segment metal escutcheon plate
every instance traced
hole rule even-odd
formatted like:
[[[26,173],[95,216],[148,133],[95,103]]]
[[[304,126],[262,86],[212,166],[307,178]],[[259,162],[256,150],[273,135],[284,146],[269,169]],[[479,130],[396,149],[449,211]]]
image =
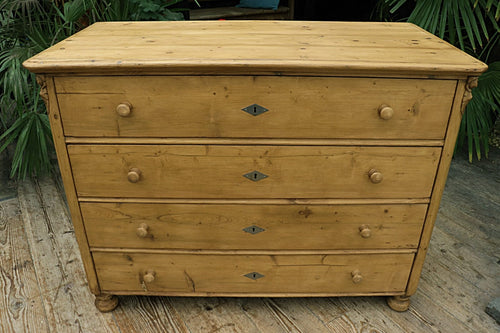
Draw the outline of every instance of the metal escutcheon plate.
[[[254,225],[247,227],[243,229],[242,230],[248,233],[253,234],[257,234],[266,230],[264,229]]]
[[[257,272],[252,272],[250,273],[244,275],[244,276],[253,280],[256,280],[261,278],[265,276]]]
[[[248,179],[253,181],[256,182],[268,177],[268,176],[258,171],[253,171],[243,175],[245,177]]]
[[[241,109],[244,111],[254,116],[257,116],[270,110],[257,104],[253,104]]]

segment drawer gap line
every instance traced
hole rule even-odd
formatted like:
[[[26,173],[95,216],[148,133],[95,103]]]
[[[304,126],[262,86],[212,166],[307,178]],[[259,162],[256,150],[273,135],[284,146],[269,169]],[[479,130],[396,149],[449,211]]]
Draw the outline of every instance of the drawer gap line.
[[[355,255],[362,254],[366,255],[389,254],[411,254],[416,253],[416,249],[381,249],[359,250],[207,250],[165,249],[147,249],[111,248],[91,247],[91,252],[123,253],[129,253],[136,254],[140,253],[153,254],[183,254],[190,255],[194,254],[205,255],[213,254],[222,255],[261,255],[265,256],[274,255],[317,255],[321,254],[328,255]]]
[[[189,199],[185,198],[179,199],[155,198],[109,198],[87,197],[79,197],[78,202],[113,203],[136,203],[159,204],[230,204],[267,205],[349,205],[368,205],[391,204],[427,204],[430,202],[429,198],[403,199],[373,199],[369,198],[363,199]]]

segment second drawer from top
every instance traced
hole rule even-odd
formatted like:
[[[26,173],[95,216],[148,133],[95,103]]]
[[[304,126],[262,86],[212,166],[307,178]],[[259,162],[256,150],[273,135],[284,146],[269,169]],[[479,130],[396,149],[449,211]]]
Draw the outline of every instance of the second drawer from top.
[[[69,144],[68,150],[78,196],[89,197],[168,198],[211,198],[215,199],[284,198],[426,198],[430,196],[441,152],[439,147],[360,147],[338,146],[277,146],[181,145],[87,145]]]

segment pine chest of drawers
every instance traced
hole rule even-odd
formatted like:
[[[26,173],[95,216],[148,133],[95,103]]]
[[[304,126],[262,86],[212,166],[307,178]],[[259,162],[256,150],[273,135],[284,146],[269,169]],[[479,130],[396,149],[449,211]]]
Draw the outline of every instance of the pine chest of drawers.
[[[66,193],[89,284],[101,311],[113,310],[117,303],[116,295],[239,296],[299,296],[386,295],[392,309],[407,310],[410,296],[415,292],[445,182],[463,110],[485,65],[415,26],[399,23],[271,22],[225,21],[215,22],[97,23],[30,59],[24,65],[37,75],[46,102]]]

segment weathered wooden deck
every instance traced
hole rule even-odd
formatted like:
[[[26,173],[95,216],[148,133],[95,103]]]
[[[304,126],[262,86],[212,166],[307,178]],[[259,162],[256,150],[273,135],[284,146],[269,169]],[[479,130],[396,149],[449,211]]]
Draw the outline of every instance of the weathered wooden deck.
[[[456,158],[453,162],[418,291],[412,298],[412,305],[407,313],[398,313],[389,309],[382,297],[336,298],[193,298],[167,297],[120,297],[121,304],[113,313],[101,314],[93,305],[93,297],[88,290],[72,228],[57,177],[19,182],[16,197],[4,195],[0,205],[0,332],[246,332],[475,332],[500,332],[500,326],[484,312],[485,305],[495,297],[500,296],[500,219],[500,150],[492,150],[490,160],[470,164],[463,158]]]

